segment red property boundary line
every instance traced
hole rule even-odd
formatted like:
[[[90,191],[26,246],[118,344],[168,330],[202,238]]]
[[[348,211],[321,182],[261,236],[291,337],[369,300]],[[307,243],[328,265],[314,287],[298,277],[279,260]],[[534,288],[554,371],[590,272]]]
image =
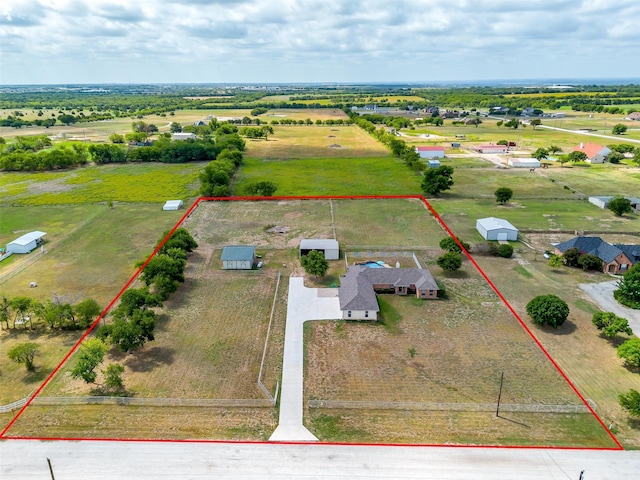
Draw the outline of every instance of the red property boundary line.
[[[345,446],[449,447],[470,448],[529,449],[586,450],[625,450],[622,445],[613,434],[541,343],[467,250],[429,202],[422,195],[376,195],[372,196],[356,195],[346,195],[342,196],[283,196],[261,197],[250,196],[228,197],[200,197],[192,205],[108,305],[42,384],[34,393],[0,434],[0,439],[23,440],[55,440],[129,442],[186,443],[211,443],[305,445],[313,444]],[[82,343],[119,299],[124,292],[137,278],[147,264],[169,238],[184,222],[202,202],[215,201],[284,201],[307,200],[335,200],[415,199],[421,201],[442,227],[457,243],[465,255],[546,357],[611,438],[617,447],[540,446],[463,445],[427,444],[405,444],[326,442],[293,442],[282,441],[276,442],[191,439],[155,439],[48,437],[15,437],[6,435],[8,431]]]

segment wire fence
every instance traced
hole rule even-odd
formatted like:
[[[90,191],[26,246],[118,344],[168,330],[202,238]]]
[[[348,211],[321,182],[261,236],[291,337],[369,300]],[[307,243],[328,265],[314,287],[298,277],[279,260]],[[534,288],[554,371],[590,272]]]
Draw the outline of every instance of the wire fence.
[[[259,387],[271,402],[273,406],[276,406],[279,387],[279,382],[277,382],[275,391],[273,396],[270,393],[262,382],[262,377],[266,355],[267,353],[268,343],[275,309],[277,300],[277,296],[281,277],[281,272],[278,272],[277,280],[274,295],[266,337],[260,367],[257,383]]]
[[[85,397],[38,397],[33,401],[32,405],[45,406],[70,405],[119,405],[142,406],[169,407],[248,407],[252,408],[259,407],[264,407],[273,408],[273,402],[267,399],[209,399],[205,398],[201,399],[185,398],[148,398],[105,396],[87,396]]]
[[[26,404],[28,400],[31,396],[31,394],[30,394],[24,398],[5,405],[0,405],[0,414],[3,414],[8,413],[21,408]]]
[[[311,408],[342,409],[391,410],[430,411],[464,411],[473,412],[496,411],[497,404],[447,403],[415,402],[357,401],[329,400],[309,400],[308,405]],[[562,405],[530,404],[500,404],[500,412],[548,413],[590,413],[589,409],[585,404]],[[588,399],[589,404],[595,411],[595,404]]]

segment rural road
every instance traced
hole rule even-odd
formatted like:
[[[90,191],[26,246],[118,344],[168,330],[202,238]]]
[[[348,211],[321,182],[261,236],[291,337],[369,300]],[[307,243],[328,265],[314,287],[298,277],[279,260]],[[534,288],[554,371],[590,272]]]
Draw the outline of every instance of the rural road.
[[[410,479],[449,480],[458,479],[491,480],[513,479],[524,480],[577,480],[584,469],[584,480],[613,480],[637,478],[640,470],[640,451],[615,451],[454,447],[358,446],[315,444],[267,444],[159,442],[70,441],[0,440],[0,478],[8,480],[45,480],[51,478],[47,462],[49,457],[56,480],[163,480],[229,479],[233,480],[318,479],[344,480],[365,479]]]
[[[636,310],[625,307],[619,304],[614,298],[613,293],[617,288],[618,280],[608,281],[608,282],[584,284],[579,284],[579,287],[584,291],[601,307],[603,311],[612,312],[619,316],[627,319],[630,326],[635,333],[640,332],[640,310]]]
[[[545,125],[539,125],[535,128],[541,128],[553,130],[566,132],[580,135],[584,135],[614,140],[618,141],[623,140],[627,142],[637,143],[640,144],[640,140],[632,139],[625,136],[617,135],[618,136],[599,134],[595,133],[576,130],[567,129]]]
[[[280,409],[278,426],[270,437],[270,441],[317,441],[316,437],[303,426],[303,369],[304,361],[303,326],[305,321],[340,319],[341,315],[338,298],[335,289],[329,289],[323,288],[323,296],[319,296],[319,289],[304,287],[304,277],[290,277],[289,286],[284,346],[282,377],[282,384],[280,392]]]

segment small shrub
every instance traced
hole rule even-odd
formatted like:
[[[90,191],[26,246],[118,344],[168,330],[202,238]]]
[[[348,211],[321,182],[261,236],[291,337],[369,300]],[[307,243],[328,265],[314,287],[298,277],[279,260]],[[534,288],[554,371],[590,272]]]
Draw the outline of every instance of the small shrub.
[[[498,256],[505,258],[509,258],[512,256],[513,252],[513,247],[509,244],[503,244],[498,247],[497,252]]]

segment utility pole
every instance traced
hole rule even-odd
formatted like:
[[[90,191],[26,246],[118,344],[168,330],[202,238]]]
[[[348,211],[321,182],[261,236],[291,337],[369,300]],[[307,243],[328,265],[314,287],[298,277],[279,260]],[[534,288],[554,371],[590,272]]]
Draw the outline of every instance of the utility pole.
[[[56,480],[55,479],[53,471],[51,462],[49,458],[47,456],[47,461],[49,468],[52,480]]]
[[[497,403],[496,413],[496,417],[499,417],[499,412],[501,397],[502,392],[504,375],[504,371],[501,372],[500,384],[499,393]]]

